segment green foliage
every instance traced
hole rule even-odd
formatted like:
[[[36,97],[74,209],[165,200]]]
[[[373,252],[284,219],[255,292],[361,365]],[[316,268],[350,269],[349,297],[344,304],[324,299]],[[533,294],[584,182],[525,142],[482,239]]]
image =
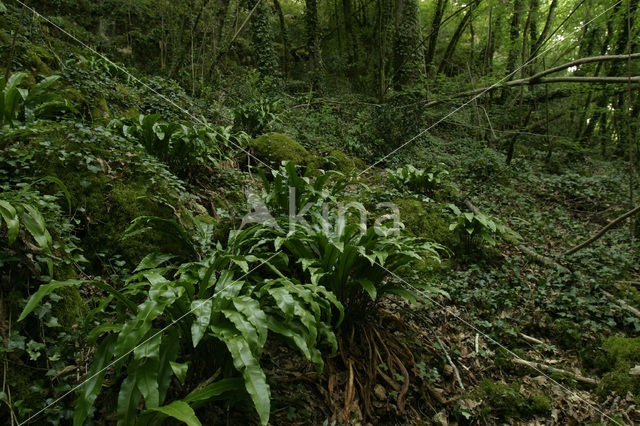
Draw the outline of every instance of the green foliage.
[[[418,200],[412,199],[396,199],[392,201],[398,206],[401,219],[405,225],[407,230],[417,237],[436,242],[450,249],[455,249],[455,239],[454,235],[449,228],[449,223],[440,204],[435,207]]]
[[[286,135],[277,133],[272,133],[260,136],[249,143],[252,153],[259,159],[273,166],[277,166],[284,161],[290,161],[298,165],[305,165],[309,160],[309,152],[300,144]]]
[[[278,170],[272,170],[269,177],[264,171],[259,170],[262,186],[261,198],[270,211],[277,214],[287,213],[291,212],[291,207],[295,207],[295,213],[301,210],[309,203],[312,209],[318,209],[324,202],[337,202],[337,196],[342,193],[351,181],[338,172],[332,171],[325,172],[321,170],[307,168],[301,175],[293,162],[284,162]]]
[[[514,242],[521,238],[519,234],[512,230],[498,219],[495,217],[469,212],[462,213],[455,205],[449,204],[448,206],[456,216],[456,221],[450,225],[450,230],[454,231],[459,238],[467,252],[471,252],[474,249],[480,248],[484,245],[495,246],[500,239]]]
[[[47,77],[29,89],[20,86],[27,74],[23,72],[13,73],[6,82],[4,77],[0,78],[0,122],[0,126],[7,125],[13,126],[18,122],[33,122],[36,118],[47,119],[58,117],[74,110],[73,106],[62,96],[51,90],[51,86],[61,77],[54,75]]]
[[[240,106],[234,109],[234,129],[238,131],[244,131],[253,136],[260,134],[267,126],[277,118],[277,114],[281,108],[279,101],[262,97],[258,101]]]
[[[36,204],[28,202],[25,198],[25,191],[29,189],[31,184],[19,192],[4,192],[0,194],[0,226],[3,222],[6,225],[8,245],[13,245],[19,235],[21,227],[26,230],[37,244],[42,253],[48,255],[52,255],[53,251],[53,240],[40,210]],[[70,200],[66,188],[62,182],[52,177],[48,177],[40,180],[49,180],[59,185],[64,191],[70,207]],[[51,258],[47,256],[46,261],[48,266],[50,278],[53,274],[53,262]]]
[[[449,173],[442,162],[437,164],[431,165],[424,169],[418,169],[410,164],[396,170],[388,170],[390,181],[398,190],[408,189],[417,193],[433,195],[435,191],[441,188],[448,183],[447,178]]]
[[[105,368],[112,359],[118,373],[123,363],[128,365],[121,385],[118,406],[118,422],[129,423],[135,418],[137,401],[144,399],[146,409],[179,418],[194,418],[184,404],[202,400],[187,397],[173,401],[163,408],[158,408],[165,400],[169,383],[175,372],[170,365],[202,344],[213,341],[224,342],[235,368],[242,376],[245,388],[253,401],[262,424],[268,423],[270,408],[269,387],[259,362],[268,334],[273,333],[290,343],[321,368],[323,362],[318,346],[326,341],[336,350],[336,341],[333,331],[332,310],[337,310],[342,318],[342,305],[324,287],[287,278],[277,270],[286,261],[283,255],[261,250],[252,250],[253,254],[237,255],[240,244],[233,237],[227,249],[210,243],[210,229],[204,220],[193,218],[194,227],[180,230],[178,223],[155,217],[162,227],[172,226],[182,238],[202,244],[209,238],[209,245],[204,247],[203,260],[175,265],[167,264],[174,256],[152,253],[143,259],[121,289],[109,289],[113,295],[115,320],[107,327],[100,325],[89,334],[94,339],[107,332],[97,352],[90,370],[93,377],[80,390],[73,423],[82,424],[101,389]],[[78,280],[43,285],[30,299],[21,316],[25,318],[47,294],[60,287],[80,284]],[[108,331],[119,331],[117,338]],[[152,218],[140,218],[147,224]],[[168,327],[178,322],[177,329]]]
[[[364,311],[381,295],[388,293],[397,294],[412,300],[414,294],[386,279],[414,263],[426,259],[439,260],[438,250],[443,247],[435,243],[399,235],[399,229],[390,227],[386,224],[367,228],[365,223],[354,222],[346,209],[353,208],[360,212],[367,210],[359,203],[354,202],[346,206],[335,203],[335,198],[325,186],[335,188],[345,187],[348,181],[339,181],[333,187],[329,181],[333,173],[319,173],[313,182],[310,178],[311,172],[307,171],[307,175],[299,176],[294,166],[290,162],[275,174],[276,183],[265,187],[263,198],[266,205],[278,207],[282,211],[286,211],[284,188],[290,185],[296,189],[296,207],[305,206],[305,219],[309,223],[299,223],[297,216],[281,217],[274,223],[260,224],[234,234],[234,238],[242,242],[242,247],[252,251],[265,245],[276,251],[282,248],[290,256],[296,259],[296,264],[289,264],[290,276],[305,276],[308,282],[323,286],[336,295],[350,313],[355,315]]]
[[[129,139],[140,143],[148,152],[167,164],[175,171],[179,173],[185,173],[191,167],[215,164],[227,157],[232,145],[237,147],[244,137],[241,133],[236,136],[231,134],[229,128],[211,128],[207,126],[189,126],[183,123],[162,121],[160,113],[150,115],[140,115],[137,122],[126,119],[113,120],[109,125],[110,128],[121,130],[122,134]]]

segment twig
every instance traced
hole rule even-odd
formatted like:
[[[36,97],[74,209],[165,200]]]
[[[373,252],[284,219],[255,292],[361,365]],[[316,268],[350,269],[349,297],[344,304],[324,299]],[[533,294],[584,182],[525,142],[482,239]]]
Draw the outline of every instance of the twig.
[[[617,298],[610,293],[606,291],[603,290],[602,292],[606,297],[612,301],[617,303],[621,306],[625,308],[637,317],[640,318],[640,310],[630,305],[625,301]]]
[[[564,253],[564,257],[572,254],[583,248],[588,246],[597,240],[603,235],[610,229],[622,221],[631,216],[639,212],[640,212],[640,205],[618,217],[602,228],[593,236],[587,240],[575,246]]]
[[[548,371],[552,373],[557,373],[574,378],[576,380],[585,383],[593,385],[597,385],[599,381],[595,379],[587,377],[562,369],[550,366],[542,363],[529,361],[518,358],[513,358],[512,360],[514,363],[530,367],[531,368],[539,370],[543,369]]]
[[[531,336],[526,335],[523,333],[519,333],[520,337],[521,337],[525,340],[531,343],[541,345],[546,345],[544,342],[538,339]]]
[[[458,383],[461,389],[465,390],[464,386],[461,379],[458,368],[457,367],[453,362],[446,348],[440,338],[436,334],[436,338],[440,347],[445,355],[446,359],[453,369]]]

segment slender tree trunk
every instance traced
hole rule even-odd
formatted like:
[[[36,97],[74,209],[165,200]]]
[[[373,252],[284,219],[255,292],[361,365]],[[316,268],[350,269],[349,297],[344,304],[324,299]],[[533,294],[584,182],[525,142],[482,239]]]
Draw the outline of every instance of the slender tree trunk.
[[[448,45],[438,68],[438,74],[445,72],[446,74],[450,74],[453,70],[450,63],[460,39],[466,28],[470,23],[473,16],[473,10],[479,4],[481,0],[477,0],[476,2],[471,4],[468,11],[466,13],[456,29]]]
[[[490,6],[489,11],[488,26],[486,46],[484,50],[483,67],[483,74],[490,74],[492,70],[493,66],[493,58],[495,50],[495,38],[494,31],[493,12],[493,8],[494,7]]]
[[[283,74],[285,78],[288,78],[289,72],[289,42],[285,19],[279,0],[273,0],[274,7],[278,16],[280,28],[281,41],[283,45],[283,56],[282,60]]]
[[[546,20],[545,25],[541,33],[537,38],[535,42],[532,46],[530,54],[530,58],[536,56],[541,47],[548,35],[550,30],[554,15],[554,13],[558,3],[558,0],[552,0],[549,9]]]
[[[306,8],[305,15],[307,47],[311,54],[310,56],[311,68],[311,80],[312,90],[317,91],[319,87],[319,62],[320,58],[318,33],[317,24],[318,20],[317,15],[317,0],[306,0]]]
[[[515,70],[518,51],[518,42],[517,44],[521,29],[520,20],[523,4],[523,0],[513,0],[513,12],[509,32],[510,48],[507,59],[506,68],[507,74],[509,74]]]
[[[386,60],[388,47],[388,29],[390,18],[390,12],[391,8],[389,0],[377,0],[377,6],[378,10],[377,19],[377,38],[378,46],[377,83],[378,99],[380,103],[383,103],[386,90]]]
[[[444,13],[447,6],[447,0],[438,0],[436,5],[436,9],[432,20],[431,27],[431,33],[429,37],[428,46],[427,51],[425,57],[425,68],[427,73],[430,74],[430,66],[433,61],[437,42],[439,34],[441,24]]]
[[[348,75],[353,81],[356,77],[357,69],[357,46],[354,31],[353,33],[353,28],[352,5],[351,0],[342,0],[343,12],[343,16],[345,28],[345,33],[347,53],[347,59],[348,63],[347,70]]]

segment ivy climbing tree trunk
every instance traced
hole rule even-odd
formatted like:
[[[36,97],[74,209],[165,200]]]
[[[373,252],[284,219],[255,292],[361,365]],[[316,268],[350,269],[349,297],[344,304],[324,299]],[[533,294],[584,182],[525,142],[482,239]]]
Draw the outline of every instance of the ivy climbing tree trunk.
[[[419,12],[417,0],[396,0],[394,48],[393,56],[394,72],[395,77],[394,82],[394,86],[398,89],[406,85],[411,85],[416,83],[422,74],[423,66],[423,48],[416,49],[420,42],[419,25]]]
[[[266,4],[264,0],[256,0],[260,3],[256,5],[256,1],[251,1],[250,7],[255,7],[255,11],[251,18],[250,24],[256,65],[259,72],[264,75],[273,75],[277,74],[278,66],[278,62],[273,48],[273,44],[269,27],[269,17],[271,10]]]

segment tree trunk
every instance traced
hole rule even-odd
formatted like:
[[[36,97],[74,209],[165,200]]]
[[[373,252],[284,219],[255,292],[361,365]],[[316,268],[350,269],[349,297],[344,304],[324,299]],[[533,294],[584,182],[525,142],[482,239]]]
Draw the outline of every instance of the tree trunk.
[[[319,61],[320,57],[318,32],[317,25],[318,21],[317,16],[317,0],[306,0],[305,20],[306,28],[307,47],[310,53],[311,71],[311,80],[312,90],[317,91],[319,86]]]
[[[438,0],[434,16],[432,20],[431,27],[431,33],[429,37],[428,48],[425,57],[425,68],[427,73],[430,74],[430,66],[433,61],[443,15],[447,5],[447,0]]]
[[[354,32],[353,31],[353,26],[352,7],[351,0],[342,0],[344,24],[345,26],[345,33],[347,53],[347,59],[348,63],[347,68],[347,74],[353,81],[356,77],[357,69],[357,46]]]
[[[448,75],[452,74],[453,68],[450,63],[459,41],[466,28],[470,23],[473,16],[473,9],[479,4],[481,0],[478,0],[470,5],[469,9],[457,27],[448,45],[438,68],[438,74],[445,72]]]
[[[520,17],[522,12],[523,0],[513,0],[513,11],[509,34],[510,44],[510,48],[507,59],[506,66],[506,70],[507,74],[511,74],[515,70],[518,53],[518,40],[520,32]]]
[[[286,24],[282,9],[280,4],[278,0],[273,0],[274,7],[278,16],[280,28],[281,41],[283,45],[283,56],[282,60],[283,74],[286,80],[289,74],[289,43],[287,31]]]
[[[422,74],[423,66],[423,52],[421,48],[416,49],[420,42],[419,25],[419,10],[417,0],[396,0],[395,21],[394,51],[393,55],[394,73],[394,86],[398,89],[405,85],[412,85],[416,83]]]

